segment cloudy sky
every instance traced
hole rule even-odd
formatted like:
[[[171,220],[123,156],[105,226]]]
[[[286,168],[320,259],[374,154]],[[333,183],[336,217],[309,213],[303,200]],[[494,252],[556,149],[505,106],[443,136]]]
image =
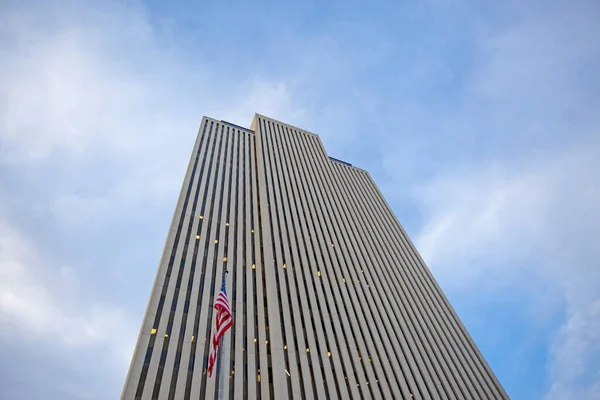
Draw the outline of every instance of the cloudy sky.
[[[320,134],[329,154],[370,171],[510,396],[515,399],[600,399],[600,134],[600,5],[594,1],[533,1],[481,2],[433,0],[405,2],[315,1],[259,3],[124,1],[25,2],[8,0],[0,3],[0,399],[115,399],[120,394],[193,142],[203,114],[249,127],[254,111]]]

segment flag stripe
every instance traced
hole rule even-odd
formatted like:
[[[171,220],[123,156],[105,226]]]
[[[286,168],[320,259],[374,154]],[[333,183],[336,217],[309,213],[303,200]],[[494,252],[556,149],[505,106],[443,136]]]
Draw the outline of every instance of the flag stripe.
[[[209,357],[209,362],[207,371],[210,378],[216,361],[221,337],[226,333],[228,329],[232,326],[233,320],[229,303],[226,291],[226,281],[224,276],[221,288],[219,294],[218,294],[214,304],[214,309],[216,310],[215,329],[212,340],[212,350]]]

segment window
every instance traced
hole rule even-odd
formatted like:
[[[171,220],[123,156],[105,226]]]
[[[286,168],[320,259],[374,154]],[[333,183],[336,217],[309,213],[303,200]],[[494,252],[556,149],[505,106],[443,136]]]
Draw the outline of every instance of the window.
[[[153,328],[151,331],[152,336],[154,334],[156,334],[157,330],[156,328]]]
[[[225,263],[227,261],[227,257],[224,257],[223,260]]]
[[[218,243],[218,239],[216,239],[215,242],[216,245]]]
[[[319,277],[321,276],[321,272],[319,271],[317,271],[318,278]]]
[[[201,219],[205,218],[201,215],[200,217],[199,215],[199,219],[203,220]]]
[[[196,240],[199,240],[200,239],[200,235],[196,235]]]

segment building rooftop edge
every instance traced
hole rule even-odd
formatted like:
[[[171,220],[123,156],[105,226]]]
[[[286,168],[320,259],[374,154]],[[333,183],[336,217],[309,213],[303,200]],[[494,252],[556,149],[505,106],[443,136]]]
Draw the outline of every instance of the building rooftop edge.
[[[343,161],[339,159],[335,158],[331,156],[328,156],[329,158],[330,159],[337,162],[350,166],[354,166],[351,163]]]
[[[224,120],[220,120],[220,122],[234,127],[242,130],[254,133],[256,129],[251,129],[255,126],[255,122],[258,117],[264,118],[279,124],[284,125],[303,132],[319,137],[319,135],[304,129],[261,114],[255,112],[253,119],[251,128],[247,128],[241,126]],[[331,156],[327,155],[328,158],[333,161],[338,162],[342,164],[368,173],[367,171],[350,163]],[[219,120],[207,116],[203,117],[217,121]]]
[[[222,123],[235,127],[239,129],[241,129],[250,132],[254,132],[254,131],[248,128],[246,128],[236,124],[223,120],[221,120]]]
[[[282,125],[285,125],[294,129],[313,135],[318,136],[318,134],[311,132],[307,130],[290,124],[258,113],[255,113],[255,115],[253,121],[258,117],[264,118]]]

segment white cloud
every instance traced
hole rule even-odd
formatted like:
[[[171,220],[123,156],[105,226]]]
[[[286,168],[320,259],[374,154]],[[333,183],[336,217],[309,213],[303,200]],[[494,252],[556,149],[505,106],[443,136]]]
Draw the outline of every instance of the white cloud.
[[[523,307],[535,312],[545,308],[565,304],[566,321],[554,341],[550,367],[552,386],[546,398],[591,399],[600,384],[600,376],[588,375],[599,371],[600,343],[599,309],[600,301],[600,272],[597,268],[600,252],[595,242],[600,228],[600,217],[596,212],[600,191],[595,182],[600,172],[600,143],[593,138],[577,145],[541,155],[519,168],[498,165],[439,178],[417,192],[417,201],[422,205],[427,221],[415,241],[421,253],[444,286],[457,292],[482,285],[515,289],[529,294]],[[539,292],[540,284],[548,290]]]
[[[297,121],[305,116],[304,110],[295,104],[290,87],[282,81],[244,75],[225,84],[219,73],[208,73],[196,57],[192,57],[174,41],[158,41],[156,32],[147,20],[143,9],[130,10],[125,7],[91,9],[82,4],[71,4],[68,15],[54,15],[57,10],[46,10],[53,18],[40,10],[26,14],[5,14],[2,19],[4,36],[12,39],[0,56],[3,65],[2,84],[0,88],[0,141],[3,145],[0,155],[4,163],[17,164],[44,161],[54,156],[87,157],[106,153],[153,163],[155,157],[144,157],[143,153],[180,154],[183,148],[187,151],[203,115],[228,120],[242,126],[249,126],[255,112],[287,120]],[[86,25],[81,24],[79,16],[86,13]]]
[[[243,84],[240,89],[240,93],[231,103],[218,105],[214,117],[235,123],[242,126],[249,127],[255,112],[276,119],[289,123],[300,124],[307,119],[306,110],[294,103],[293,93],[289,87],[282,82],[272,82],[257,80],[247,84]]]
[[[563,326],[554,345],[552,353],[554,361],[550,371],[553,382],[545,398],[549,400],[560,399],[600,399],[600,294],[596,300],[577,308],[569,313],[569,318]]]
[[[25,337],[34,342],[38,341],[59,343],[67,348],[98,347],[109,352],[122,367],[128,364],[132,346],[131,340],[136,330],[124,310],[115,305],[96,303],[84,304],[79,300],[76,307],[67,306],[68,302],[64,302],[65,293],[57,294],[66,289],[71,295],[86,288],[73,286],[79,284],[76,274],[68,268],[44,264],[44,256],[39,254],[32,243],[4,221],[0,221],[0,296],[0,318],[5,326],[11,326],[19,331],[21,337]],[[2,329],[0,335],[14,336],[13,329]],[[118,336],[109,335],[108,332],[120,332]],[[46,274],[55,275],[51,278]]]

